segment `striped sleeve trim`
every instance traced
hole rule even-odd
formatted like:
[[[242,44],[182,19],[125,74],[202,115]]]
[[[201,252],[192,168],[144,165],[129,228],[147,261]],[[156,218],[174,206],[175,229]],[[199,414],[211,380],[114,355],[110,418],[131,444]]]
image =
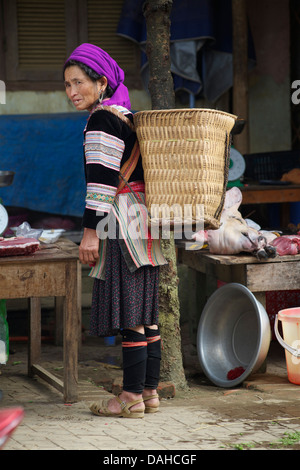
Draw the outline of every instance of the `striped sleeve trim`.
[[[108,185],[92,183],[88,183],[87,185],[86,204],[86,208],[102,212],[109,213],[113,204],[116,193],[117,188]]]
[[[106,133],[102,131],[87,131],[85,139],[85,152],[86,164],[100,164],[106,167],[114,170],[119,171],[120,167],[120,163],[122,158],[125,146],[124,141],[116,137]]]

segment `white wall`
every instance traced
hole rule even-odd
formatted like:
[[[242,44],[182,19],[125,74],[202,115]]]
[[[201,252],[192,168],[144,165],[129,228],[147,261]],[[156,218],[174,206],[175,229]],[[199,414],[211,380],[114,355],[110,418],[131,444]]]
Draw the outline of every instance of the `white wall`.
[[[0,104],[0,115],[17,114],[35,114],[67,112],[77,111],[68,100],[64,91],[57,91],[53,92],[45,91],[6,91],[5,98],[5,103]],[[151,109],[151,101],[149,96],[145,91],[134,90],[130,91],[129,90],[132,107],[132,109],[136,110]]]

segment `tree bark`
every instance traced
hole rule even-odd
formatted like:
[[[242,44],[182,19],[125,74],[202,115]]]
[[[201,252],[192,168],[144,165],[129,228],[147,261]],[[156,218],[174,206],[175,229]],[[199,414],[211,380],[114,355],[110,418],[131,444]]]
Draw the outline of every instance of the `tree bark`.
[[[186,389],[186,380],[183,366],[181,344],[180,317],[180,308],[178,294],[178,281],[176,257],[174,238],[172,236],[170,240],[162,239],[162,248],[169,265],[161,267],[159,295],[160,307],[160,326],[163,345],[161,368],[161,380],[173,382],[177,389]],[[151,97],[152,109],[170,109],[175,108],[175,97],[173,81],[171,73],[170,44],[170,15],[173,1],[168,0],[148,0],[142,5],[147,27],[147,35],[146,52],[148,57],[150,74],[149,85],[149,90]]]
[[[147,33],[146,52],[149,63],[149,71],[150,75],[149,84],[149,90],[151,97],[152,105],[152,109],[171,109],[175,107],[175,97],[173,81],[171,73],[170,42],[170,16],[173,0],[148,0],[143,4],[143,9],[147,27]]]

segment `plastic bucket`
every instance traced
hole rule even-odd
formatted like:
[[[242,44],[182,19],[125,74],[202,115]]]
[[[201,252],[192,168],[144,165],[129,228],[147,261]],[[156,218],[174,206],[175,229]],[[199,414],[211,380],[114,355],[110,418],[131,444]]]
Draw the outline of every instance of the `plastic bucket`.
[[[288,379],[291,383],[300,385],[300,314],[300,307],[295,308],[290,308],[279,311],[275,318],[274,330],[277,340],[285,349],[285,354],[287,367]],[[278,321],[282,322],[283,339],[280,335],[278,329]]]

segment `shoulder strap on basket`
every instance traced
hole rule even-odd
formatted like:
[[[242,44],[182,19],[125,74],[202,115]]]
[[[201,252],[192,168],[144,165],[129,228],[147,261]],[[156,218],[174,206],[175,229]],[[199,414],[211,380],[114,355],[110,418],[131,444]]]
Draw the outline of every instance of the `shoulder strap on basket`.
[[[125,185],[127,185],[129,179],[137,164],[140,154],[140,152],[138,140],[136,140],[129,158],[123,165],[120,171],[120,175],[119,177],[120,181],[118,186],[117,193],[121,191]]]

